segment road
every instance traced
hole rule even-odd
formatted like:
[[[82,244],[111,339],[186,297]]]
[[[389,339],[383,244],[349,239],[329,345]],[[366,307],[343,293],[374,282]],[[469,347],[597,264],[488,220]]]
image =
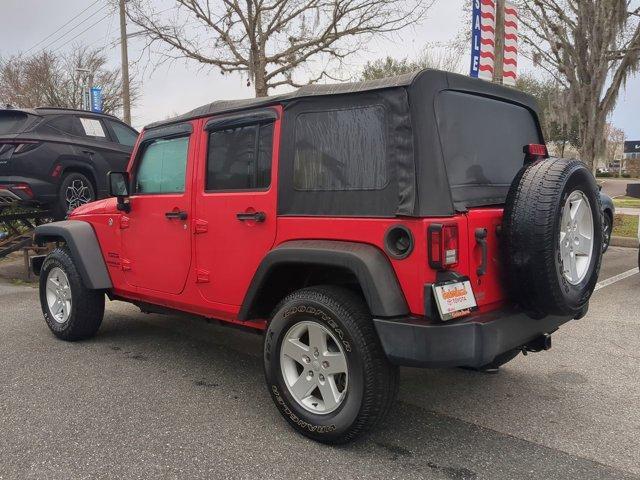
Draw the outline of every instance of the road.
[[[69,344],[55,339],[42,321],[34,287],[0,283],[0,479],[163,478],[253,478],[516,479],[640,479],[640,275],[636,274],[595,292],[588,317],[565,326],[555,335],[552,351],[519,357],[494,376],[457,369],[430,370],[403,369],[399,399],[388,421],[370,436],[351,445],[336,448],[316,444],[292,432],[275,409],[263,384],[260,336],[201,321],[140,313],[132,306],[117,302],[109,303],[101,331],[93,340]],[[636,266],[637,250],[612,247],[605,257],[601,280],[624,272]]]

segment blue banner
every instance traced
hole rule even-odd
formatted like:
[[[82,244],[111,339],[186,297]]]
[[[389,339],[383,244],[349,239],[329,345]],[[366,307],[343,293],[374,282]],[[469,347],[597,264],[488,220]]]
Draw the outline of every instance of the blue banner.
[[[101,88],[97,87],[93,87],[91,90],[91,111],[101,113],[103,108],[102,97],[102,92]]]
[[[471,61],[470,76],[476,78],[479,76],[481,45],[481,4],[480,0],[473,0],[472,23],[472,38]]]

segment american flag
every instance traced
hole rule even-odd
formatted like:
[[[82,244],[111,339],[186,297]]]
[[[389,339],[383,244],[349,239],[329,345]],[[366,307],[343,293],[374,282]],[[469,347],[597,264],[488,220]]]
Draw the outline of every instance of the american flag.
[[[495,39],[496,17],[496,4],[494,0],[481,0],[480,12],[481,36],[479,72],[479,77],[489,81],[493,81],[495,61]]]
[[[503,76],[503,83],[509,85],[515,85],[517,77],[518,43],[518,11],[514,4],[510,2],[506,2],[505,7],[505,32],[504,53]]]

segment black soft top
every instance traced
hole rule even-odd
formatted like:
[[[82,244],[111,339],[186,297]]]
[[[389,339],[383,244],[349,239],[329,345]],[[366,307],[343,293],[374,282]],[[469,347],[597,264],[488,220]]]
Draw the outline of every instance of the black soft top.
[[[496,128],[503,128],[495,119],[508,117],[511,113],[498,105],[513,105],[529,111],[534,133],[531,143],[542,142],[535,99],[517,90],[456,74],[434,70],[425,70],[414,73],[365,82],[305,86],[287,94],[269,97],[213,102],[176,117],[148,125],[144,135],[153,135],[155,130],[172,130],[178,124],[194,119],[216,115],[230,115],[281,104],[285,111],[282,127],[279,174],[278,213],[282,215],[357,216],[391,217],[398,216],[448,216],[472,207],[504,203],[510,180],[471,186],[455,185],[447,173],[448,154],[442,143],[455,143],[460,139],[494,135]],[[294,187],[294,158],[296,154],[296,119],[307,112],[330,111],[361,108],[372,105],[384,108],[386,124],[385,148],[389,171],[389,180],[384,188],[376,190],[338,191],[302,191]],[[457,124],[447,124],[447,108],[457,100],[446,100],[443,91],[462,96],[462,110],[468,94],[484,100],[486,116],[481,116],[477,130],[459,129]],[[499,170],[509,162],[523,164],[522,145],[516,151],[512,148],[490,167]],[[505,137],[521,131],[522,124],[515,121],[511,132],[505,132]],[[459,118],[461,106],[459,102],[456,107]]]
[[[356,94],[364,92],[400,87],[404,88],[411,87],[419,83],[419,88],[437,87],[446,84],[453,85],[457,88],[468,89],[474,92],[484,93],[521,104],[537,111],[538,107],[534,98],[529,96],[518,90],[452,73],[429,69],[381,79],[347,83],[306,85],[286,94],[263,97],[232,100],[220,100],[203,105],[183,114],[161,121],[148,124],[145,129],[153,128],[182,122],[204,117],[287,103],[293,100],[314,97]]]

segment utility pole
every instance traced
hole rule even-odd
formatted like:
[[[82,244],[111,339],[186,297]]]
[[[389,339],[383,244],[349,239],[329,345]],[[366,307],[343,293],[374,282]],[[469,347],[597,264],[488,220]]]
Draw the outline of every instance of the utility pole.
[[[505,0],[496,0],[496,16],[495,39],[495,53],[494,76],[494,83],[503,84],[504,55],[505,39]]]
[[[126,25],[126,15],[125,6],[126,0],[119,0],[120,20],[120,34],[121,56],[122,91],[123,113],[123,118],[124,122],[130,125],[131,123],[130,88],[128,53]]]

